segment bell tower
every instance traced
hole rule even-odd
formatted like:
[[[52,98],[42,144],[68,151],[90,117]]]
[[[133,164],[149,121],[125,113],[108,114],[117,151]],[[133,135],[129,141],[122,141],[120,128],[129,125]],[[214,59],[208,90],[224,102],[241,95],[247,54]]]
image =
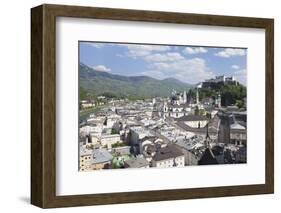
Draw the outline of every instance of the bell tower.
[[[206,131],[205,144],[206,148],[210,148],[210,145],[211,139],[209,135],[208,126],[210,124],[207,123],[206,127]]]
[[[196,92],[196,103],[198,106],[199,102],[199,89],[197,87]]]
[[[186,104],[187,102],[187,95],[186,91],[184,91],[183,96],[183,103]]]
[[[219,92],[218,97],[218,108],[221,108],[221,96]]]

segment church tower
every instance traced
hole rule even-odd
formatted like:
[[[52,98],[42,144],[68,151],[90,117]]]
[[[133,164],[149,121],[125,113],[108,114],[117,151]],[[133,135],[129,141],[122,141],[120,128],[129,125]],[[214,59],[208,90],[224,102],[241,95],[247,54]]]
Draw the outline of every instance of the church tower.
[[[206,133],[205,144],[206,148],[202,156],[198,162],[198,165],[205,165],[218,164],[218,162],[212,150],[210,145],[211,139],[209,135],[208,128],[208,123],[206,126],[207,131]]]
[[[218,107],[221,108],[221,96],[222,95],[218,94]]]
[[[206,148],[210,148],[210,145],[211,139],[209,135],[208,126],[209,125],[207,122],[206,129],[206,133],[205,144]]]
[[[167,102],[164,102],[163,112],[164,110],[164,112],[168,112],[168,109]]]
[[[217,96],[215,103],[218,108],[221,108],[221,97],[220,92]]]
[[[199,102],[199,91],[197,87],[196,92],[196,103],[198,106]]]
[[[183,101],[185,105],[187,102],[187,95],[186,91],[184,91],[183,96]]]

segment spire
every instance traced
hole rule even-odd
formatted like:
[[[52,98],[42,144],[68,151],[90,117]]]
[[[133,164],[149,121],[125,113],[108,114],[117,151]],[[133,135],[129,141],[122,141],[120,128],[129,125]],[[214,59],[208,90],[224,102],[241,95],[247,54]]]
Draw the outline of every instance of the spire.
[[[204,152],[204,153],[201,158],[198,162],[198,165],[205,165],[218,164],[218,162],[210,146],[210,142],[211,140],[209,136],[208,127],[208,123],[206,126],[206,135],[205,142],[206,148]]]
[[[199,92],[197,87],[196,92],[196,103],[198,106],[199,102]]]
[[[206,125],[206,139],[209,138],[208,126],[209,124],[208,122]]]
[[[218,107],[221,108],[221,94],[219,92],[218,97]]]
[[[209,149],[210,141],[211,140],[209,135],[208,126],[209,125],[207,122],[206,129],[206,134],[205,143],[206,147],[208,147]]]
[[[185,105],[187,102],[187,94],[185,90],[184,91],[183,96],[183,101]]]

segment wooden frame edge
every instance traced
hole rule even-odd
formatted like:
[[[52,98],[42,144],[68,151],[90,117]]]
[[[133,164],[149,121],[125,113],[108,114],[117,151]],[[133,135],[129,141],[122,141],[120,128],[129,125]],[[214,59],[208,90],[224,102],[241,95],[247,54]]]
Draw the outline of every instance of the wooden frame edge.
[[[266,64],[265,70],[266,80],[265,84],[266,94],[266,101],[265,105],[266,113],[265,119],[266,129],[265,142],[266,140],[266,151],[265,149],[266,155],[266,169],[265,167],[266,175],[266,184],[268,188],[268,192],[274,193],[274,20],[270,19],[267,24],[265,28],[265,35],[266,51],[265,49],[266,54],[265,58]]]
[[[43,48],[43,9],[42,5],[32,9],[31,12],[31,203],[37,206],[43,207],[43,198],[44,200],[43,191],[43,178],[42,157],[43,153],[42,144],[43,144],[42,137],[42,109],[43,111],[42,102],[42,74],[43,54],[42,56]]]

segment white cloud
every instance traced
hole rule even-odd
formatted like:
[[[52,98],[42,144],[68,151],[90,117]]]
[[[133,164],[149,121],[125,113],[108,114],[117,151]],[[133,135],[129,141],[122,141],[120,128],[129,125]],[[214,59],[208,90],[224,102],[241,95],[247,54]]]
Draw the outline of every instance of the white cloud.
[[[216,53],[215,52],[215,56],[217,56],[227,58],[234,56],[242,56],[246,55],[246,51],[245,49],[231,48],[225,48],[225,49]]]
[[[205,48],[201,47],[186,47],[183,51],[183,53],[188,54],[194,54],[205,53],[209,51]]]
[[[145,45],[127,44],[119,44],[117,45],[127,47],[128,51],[126,55],[133,58],[142,57],[144,57],[151,54],[155,52],[160,52],[169,51],[170,49],[170,47],[169,46],[159,45]]]
[[[239,82],[246,86],[247,80],[247,70],[245,69],[242,69],[238,70],[234,72],[234,76],[238,82]]]
[[[192,59],[185,59],[177,61],[169,62],[160,62],[154,63],[149,66],[149,70],[142,73],[142,74],[153,77],[159,79],[163,79],[171,77],[175,78],[184,82],[191,83],[196,83],[201,82],[206,79],[208,79],[214,76],[214,75],[209,69],[206,64],[205,60],[201,58],[194,58]]]
[[[110,72],[111,70],[111,69],[103,65],[96,65],[98,66],[93,66],[92,68],[97,71],[104,72]]]
[[[88,42],[87,44],[95,48],[100,48],[104,47],[104,44],[100,43],[92,43]]]
[[[128,51],[124,54],[117,54],[118,57],[125,57],[125,56],[133,58],[142,57],[152,54],[153,51],[160,51],[158,52],[166,51],[170,49],[168,46],[150,45],[146,45],[128,44],[124,44],[120,43],[120,44],[109,43],[105,44],[101,43],[95,43],[87,42],[87,44],[95,48],[97,48],[99,49],[106,46],[121,46],[127,48]]]
[[[131,44],[127,45],[124,46],[127,46],[129,50],[134,50],[147,51],[151,52],[154,51],[158,51],[163,52],[161,51],[166,51],[170,50],[170,47],[169,46],[159,45],[138,45]]]
[[[164,61],[162,62],[167,61],[175,61],[184,59],[184,57],[180,54],[176,52],[170,52],[166,53],[158,53],[145,56],[144,60],[145,59],[147,61],[152,61],[159,62]]]
[[[237,70],[241,67],[238,65],[232,65],[231,68]]]
[[[116,56],[121,58],[126,57],[122,54],[118,54],[120,53],[116,54]]]

